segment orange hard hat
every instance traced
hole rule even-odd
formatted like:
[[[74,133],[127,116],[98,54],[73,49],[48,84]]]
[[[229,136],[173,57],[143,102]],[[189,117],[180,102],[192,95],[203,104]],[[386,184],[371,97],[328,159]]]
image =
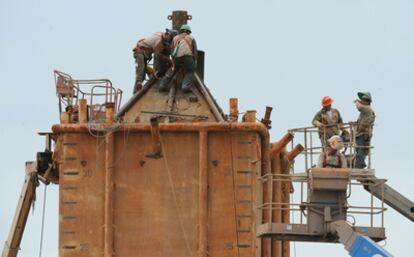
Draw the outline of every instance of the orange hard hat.
[[[321,103],[323,107],[329,106],[330,105],[333,103],[333,99],[329,96],[324,96]]]

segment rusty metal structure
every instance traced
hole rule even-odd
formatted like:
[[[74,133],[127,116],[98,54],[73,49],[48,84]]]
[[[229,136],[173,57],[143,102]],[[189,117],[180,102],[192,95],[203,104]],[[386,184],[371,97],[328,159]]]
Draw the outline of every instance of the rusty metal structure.
[[[384,201],[413,221],[414,204],[402,196],[391,192],[385,181],[375,178],[373,169],[363,171],[352,169],[320,169],[313,166],[315,156],[321,149],[312,145],[315,128],[292,129],[278,141],[270,141],[269,134],[272,107],[267,107],[265,116],[257,123],[256,110],[247,110],[241,118],[237,98],[230,99],[228,115],[220,108],[203,81],[204,54],[200,52],[198,69],[191,94],[184,94],[177,86],[182,76],[178,74],[168,94],[158,92],[158,80],[150,77],[142,89],[121,106],[122,91],[113,87],[109,80],[76,80],[66,73],[55,71],[56,90],[59,101],[60,123],[53,126],[51,133],[41,133],[46,139],[46,149],[38,154],[35,161],[26,163],[27,177],[10,234],[1,257],[13,257],[17,254],[36,184],[40,182],[59,184],[59,257],[169,256],[214,257],[290,257],[290,241],[342,242],[344,234],[361,233],[377,241],[385,239],[383,221],[378,228],[371,222],[369,226],[346,225],[348,214],[363,209],[369,216],[380,215],[384,219]],[[358,183],[382,201],[381,205],[362,207],[349,205],[350,187]],[[175,30],[192,18],[186,11],[174,11],[168,18]],[[298,156],[305,159],[303,172],[295,172],[293,164]],[[291,196],[299,188],[299,203],[293,202]],[[297,145],[293,140],[299,133],[305,138]],[[349,147],[352,154],[356,147],[351,140]],[[292,220],[297,215],[292,212],[299,212],[299,222]]]

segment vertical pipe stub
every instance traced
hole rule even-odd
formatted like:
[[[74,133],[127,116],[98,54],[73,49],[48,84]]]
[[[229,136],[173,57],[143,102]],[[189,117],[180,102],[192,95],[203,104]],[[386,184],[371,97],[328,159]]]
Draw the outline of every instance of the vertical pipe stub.
[[[235,122],[239,121],[238,120],[238,99],[236,98],[230,98],[229,102],[230,114],[230,121]]]
[[[79,123],[87,123],[87,103],[86,99],[79,99],[78,103]]]
[[[161,137],[160,135],[159,122],[158,117],[154,116],[155,117],[151,117],[150,122],[151,128],[151,132],[152,148],[153,152],[147,155],[146,156],[146,157],[151,158],[158,159],[162,157]]]
[[[268,129],[271,129],[271,119],[270,121],[271,113],[273,108],[269,106],[266,106],[265,116],[264,117],[261,121]]]
[[[105,122],[108,123],[113,123],[114,121],[114,117],[115,113],[114,112],[115,104],[113,103],[106,103],[105,106]]]
[[[244,116],[244,117],[243,121],[246,122],[256,122],[256,110],[247,110]]]
[[[304,149],[304,147],[300,144],[299,144],[295,146],[293,150],[287,153],[287,157],[290,162],[292,162]]]
[[[176,10],[172,12],[172,14],[167,16],[167,19],[172,21],[172,29],[179,31],[180,27],[185,24],[187,24],[187,21],[192,19],[192,15],[188,15],[187,11],[183,10]]]

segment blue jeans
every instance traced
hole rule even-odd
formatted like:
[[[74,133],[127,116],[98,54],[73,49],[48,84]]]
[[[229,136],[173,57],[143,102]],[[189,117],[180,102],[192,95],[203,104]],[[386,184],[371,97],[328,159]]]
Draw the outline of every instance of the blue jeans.
[[[367,167],[365,160],[365,159],[369,152],[370,141],[370,137],[367,135],[361,135],[356,137],[356,155],[354,164],[354,168],[357,168],[362,169],[366,167]]]

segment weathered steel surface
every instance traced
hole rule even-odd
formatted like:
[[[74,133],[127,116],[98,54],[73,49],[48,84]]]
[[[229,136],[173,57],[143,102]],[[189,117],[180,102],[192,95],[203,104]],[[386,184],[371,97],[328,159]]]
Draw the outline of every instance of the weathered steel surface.
[[[58,140],[63,146],[58,159],[62,162],[60,166],[60,257],[83,256],[208,256],[224,257],[229,256],[260,256],[260,242],[256,237],[255,229],[257,222],[254,204],[257,199],[256,191],[257,179],[263,169],[268,169],[268,134],[263,125],[257,123],[241,124],[195,123],[197,124],[159,124],[162,158],[156,159],[147,157],[153,151],[150,125],[135,125],[114,127],[104,136],[97,130],[81,124],[57,125],[52,129],[64,140]]]
[[[92,257],[97,256],[102,257],[104,249],[104,213],[105,193],[104,189],[105,181],[105,143],[103,138],[95,138],[87,133],[81,134],[66,133],[61,135],[62,140],[58,140],[58,144],[63,144],[61,155],[57,156],[61,163],[60,168],[59,185],[59,257],[86,256]]]
[[[152,111],[157,110],[157,112],[170,112],[187,115],[206,116],[208,121],[216,121],[214,114],[206,101],[205,97],[196,89],[193,89],[193,93],[189,94],[185,94],[180,90],[176,90],[173,104],[170,100],[170,108],[169,105],[169,96],[165,93],[159,93],[158,91],[157,84],[147,90],[145,94],[133,105],[125,112],[124,120],[129,123],[133,122],[148,123],[150,122],[151,115],[149,114],[142,113],[142,111]],[[188,101],[191,96],[195,96],[197,100],[196,102]],[[194,118],[188,119],[187,118],[179,121],[194,121]],[[168,121],[168,118],[161,118],[159,122]]]
[[[183,10],[176,10],[172,12],[172,15],[169,15],[167,18],[172,21],[172,28],[178,31],[183,24],[187,24],[187,21],[192,19],[192,15],[188,15],[187,11]]]
[[[238,108],[238,99],[236,98],[230,98],[229,102],[229,106],[230,114],[229,120],[233,122],[237,122],[239,113]]]

